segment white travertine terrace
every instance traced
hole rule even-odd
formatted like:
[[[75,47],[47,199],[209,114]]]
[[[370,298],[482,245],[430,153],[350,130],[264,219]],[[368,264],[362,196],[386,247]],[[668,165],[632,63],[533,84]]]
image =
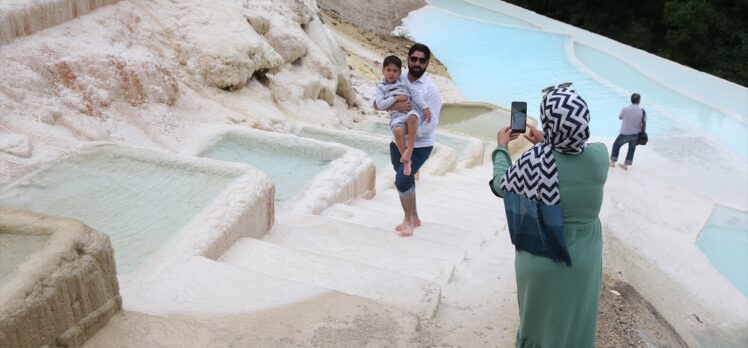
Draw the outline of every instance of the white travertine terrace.
[[[299,129],[297,134],[301,136],[319,139],[329,141],[338,142],[363,149],[381,149],[384,153],[389,153],[389,149],[390,139],[359,131],[340,131],[312,126],[304,126]],[[418,174],[429,175],[442,175],[454,168],[457,157],[457,153],[452,149],[446,146],[439,145],[435,145],[433,150],[428,160],[421,168]],[[377,188],[383,188],[380,183],[387,185],[391,185],[392,180],[394,180],[394,171],[389,167],[382,173],[377,173]]]
[[[358,104],[351,82],[345,55],[319,16],[315,1],[179,1],[155,0],[151,1],[121,1],[38,33],[4,44],[0,56],[0,76],[13,76],[0,81],[0,110],[3,139],[0,143],[0,181],[7,183],[31,171],[41,164],[65,155],[85,141],[102,141],[174,152],[191,145],[194,132],[210,124],[233,124],[272,131],[288,131],[297,121],[331,127],[350,127],[355,116],[347,108]],[[24,9],[56,2],[55,0],[3,3]],[[25,19],[43,15],[27,12]]]
[[[198,255],[212,258],[219,257],[237,238],[262,236],[271,228],[274,220],[274,186],[266,175],[248,166],[244,165],[142,149],[125,147],[104,143],[92,143],[80,147],[77,152],[48,163],[4,190],[5,194],[25,185],[33,185],[35,174],[49,169],[71,157],[95,153],[102,153],[118,158],[125,158],[140,162],[149,163],[178,170],[182,168],[234,178],[214,200],[171,237],[166,245],[157,251],[131,273],[127,275],[127,279],[135,279],[139,273],[152,271],[169,263],[181,262],[192,256]]]
[[[490,155],[495,143],[485,144],[485,165],[470,169],[458,169],[442,178],[430,176],[451,170],[455,158],[433,154],[419,178],[419,207],[427,226],[407,241],[390,232],[399,216],[390,170],[377,176],[377,183],[387,183],[371,201],[356,200],[347,206],[354,216],[343,220],[310,215],[279,222],[283,227],[271,232],[266,242],[281,242],[285,236],[304,233],[335,241],[319,248],[307,242],[309,251],[361,266],[370,266],[358,253],[371,249],[369,259],[393,250],[391,262],[406,268],[400,257],[415,251],[456,264],[454,281],[441,287],[442,303],[432,324],[378,302],[320,286],[283,279],[276,274],[256,273],[234,266],[246,266],[251,260],[237,260],[235,265],[215,261],[231,247],[238,253],[250,251],[251,243],[235,243],[244,237],[261,239],[267,234],[275,215],[270,181],[247,167],[183,156],[206,127],[229,125],[283,132],[310,125],[347,131],[360,121],[377,117],[371,110],[349,108],[364,104],[376,83],[350,69],[338,43],[346,44],[346,51],[374,61],[380,56],[331,31],[320,21],[315,0],[121,1],[60,24],[37,4],[59,4],[54,1],[0,1],[2,36],[8,23],[45,23],[47,29],[24,37],[0,37],[0,77],[0,101],[0,183],[5,186],[42,165],[77,151],[82,143],[102,141],[163,151],[159,156],[215,168],[233,168],[249,173],[230,187],[136,273],[119,278],[126,314],[117,316],[90,343],[92,347],[153,346],[168,341],[176,346],[241,345],[320,344],[318,330],[338,339],[332,332],[350,333],[350,341],[331,341],[345,346],[380,345],[384,346],[413,345],[414,336],[425,336],[424,344],[467,345],[511,345],[517,324],[511,246],[501,221],[501,203],[488,193],[485,182],[491,175]],[[666,142],[663,138],[638,154],[635,171],[610,170],[601,219],[606,231],[605,271],[629,281],[690,344],[699,347],[697,335],[719,336],[730,332],[745,336],[747,300],[710,266],[693,242],[715,200],[691,191],[689,176],[715,177],[712,185],[725,185],[735,173],[733,157],[689,139]],[[682,72],[678,65],[639,51],[636,56],[638,66],[652,65],[659,81],[678,86],[714,105],[721,103],[717,79],[695,71]],[[461,243],[468,239],[444,234],[469,225],[470,230],[483,225],[499,229],[499,236],[485,235],[489,250],[465,253]],[[720,166],[701,167],[690,161],[679,162],[671,153],[684,150],[716,156]],[[490,0],[504,12],[545,24],[560,32],[559,24],[507,4]],[[464,100],[449,80],[432,75],[446,102]],[[357,156],[336,169],[369,175]],[[309,199],[294,200],[292,206],[310,210],[322,205],[311,190]],[[452,272],[410,270],[404,273],[429,277]],[[745,110],[745,99],[729,98],[729,109]],[[732,195],[744,203],[744,186],[736,185]],[[328,214],[344,218],[351,213],[334,206]],[[352,222],[363,215],[361,222],[387,227],[387,231]],[[7,6],[21,4],[29,8],[8,13]],[[585,43],[603,42],[586,33]],[[744,95],[745,88],[731,88],[733,95]],[[373,321],[360,320],[376,312],[378,319]],[[439,236],[453,245],[427,239]],[[628,54],[623,46],[612,53]],[[377,259],[376,267],[391,267]],[[347,194],[330,200],[347,201]],[[372,145],[387,147],[387,140]],[[278,246],[294,248],[290,241]],[[596,139],[609,145],[613,139]],[[428,333],[439,333],[431,342]],[[386,340],[370,340],[387,334]]]
[[[463,136],[442,130],[437,130],[436,141],[437,144],[443,144],[445,136],[453,141],[458,141],[463,143],[464,147],[461,152],[457,153],[457,161],[454,168],[469,168],[483,163],[484,159],[484,142],[477,138],[468,136]],[[391,137],[389,124],[384,122],[370,120],[363,123],[361,129],[369,133],[378,135]],[[386,130],[387,135],[383,134],[382,130]]]
[[[301,157],[306,156],[328,156],[336,158],[328,163],[323,171],[316,175],[303,191],[298,193],[289,201],[283,203],[279,210],[286,213],[303,214],[316,214],[335,203],[346,202],[365,195],[370,196],[374,194],[375,184],[375,167],[370,158],[360,150],[339,144],[320,141],[288,134],[277,133],[234,127],[226,128],[220,127],[217,131],[208,133],[192,153],[196,156],[200,156],[213,147],[226,137],[231,136],[250,141],[256,146],[297,154]],[[293,180],[293,178],[272,178],[276,180]]]
[[[122,306],[112,249],[108,236],[89,227],[76,220],[49,216],[33,212],[2,208],[0,212],[0,234],[33,235],[46,235],[50,237],[42,248],[30,254],[0,289],[0,347],[31,347],[52,346],[79,347],[98,330],[103,327]]]
[[[19,37],[25,36],[76,18],[86,14],[100,7],[116,3],[120,0],[6,0],[0,3],[0,45],[7,44]]]

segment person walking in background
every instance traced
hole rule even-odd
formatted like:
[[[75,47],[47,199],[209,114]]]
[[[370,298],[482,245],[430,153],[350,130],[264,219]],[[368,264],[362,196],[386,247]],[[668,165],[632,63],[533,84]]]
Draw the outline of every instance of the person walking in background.
[[[497,133],[497,147],[492,154],[494,168],[490,188],[495,195],[503,198],[510,237],[515,247],[515,267],[520,324],[515,347],[540,347],[569,348],[594,347],[602,276],[602,234],[599,216],[608,169],[608,154],[606,146],[600,143],[588,144],[590,115],[585,101],[571,87],[557,87],[543,94],[540,111],[543,133],[528,124],[529,133],[524,137],[534,144],[513,165],[506,147],[515,136],[507,126]]]
[[[622,122],[620,133],[613,144],[610,159],[609,167],[615,167],[621,146],[628,143],[627,154],[624,163],[619,165],[622,169],[627,170],[629,165],[632,165],[633,160],[636,147],[638,144],[640,134],[646,126],[646,111],[639,106],[641,98],[639,94],[635,93],[631,95],[631,105],[623,108],[619,114],[619,118]]]
[[[400,201],[404,214],[403,222],[395,227],[401,237],[413,236],[413,229],[421,225],[416,205],[415,176],[420,168],[430,156],[435,140],[435,132],[438,125],[441,106],[441,99],[440,94],[432,79],[425,73],[428,67],[431,53],[429,48],[425,44],[415,43],[409,50],[407,58],[408,72],[405,82],[409,83],[409,88],[417,91],[424,99],[431,114],[430,120],[426,116],[418,131],[410,158],[411,173],[405,175],[405,165],[402,161],[403,156],[394,141],[390,143],[391,162],[396,173],[395,180],[395,186],[399,194]],[[408,114],[412,107],[411,100],[396,102],[386,110]],[[375,99],[371,98],[370,105],[376,110],[381,110]]]

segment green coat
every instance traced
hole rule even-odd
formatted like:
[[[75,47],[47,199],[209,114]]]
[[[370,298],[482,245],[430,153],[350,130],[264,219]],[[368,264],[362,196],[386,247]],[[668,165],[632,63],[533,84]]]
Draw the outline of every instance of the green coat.
[[[516,347],[551,348],[578,348],[595,347],[595,341],[599,299],[602,275],[602,241],[599,214],[603,197],[603,187],[607,177],[608,165],[608,151],[603,143],[590,144],[582,154],[570,155],[554,152],[557,167],[564,229],[564,237],[572,262],[572,266],[555,262],[548,258],[517,251],[515,257],[515,264],[520,321]],[[494,166],[494,192],[500,192],[501,179],[511,165],[511,160],[505,148],[499,147],[492,154]]]

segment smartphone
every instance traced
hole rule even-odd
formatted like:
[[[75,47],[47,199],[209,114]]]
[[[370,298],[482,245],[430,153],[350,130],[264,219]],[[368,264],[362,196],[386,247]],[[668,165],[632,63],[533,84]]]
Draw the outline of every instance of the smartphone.
[[[511,102],[511,129],[512,133],[525,133],[526,129],[527,102]]]

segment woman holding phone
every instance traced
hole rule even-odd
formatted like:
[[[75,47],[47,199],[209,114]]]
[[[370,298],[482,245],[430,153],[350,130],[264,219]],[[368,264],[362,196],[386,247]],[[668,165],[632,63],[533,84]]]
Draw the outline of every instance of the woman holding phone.
[[[570,85],[545,89],[539,109],[543,132],[529,125],[529,133],[523,136],[535,145],[512,164],[507,149],[508,142],[517,137],[508,126],[497,133],[498,146],[493,153],[494,171],[490,186],[495,195],[503,198],[511,239],[516,248],[515,263],[520,323],[516,347],[594,347],[602,273],[602,241],[599,215],[608,168],[608,151],[603,143],[588,144],[590,115],[586,103]]]

